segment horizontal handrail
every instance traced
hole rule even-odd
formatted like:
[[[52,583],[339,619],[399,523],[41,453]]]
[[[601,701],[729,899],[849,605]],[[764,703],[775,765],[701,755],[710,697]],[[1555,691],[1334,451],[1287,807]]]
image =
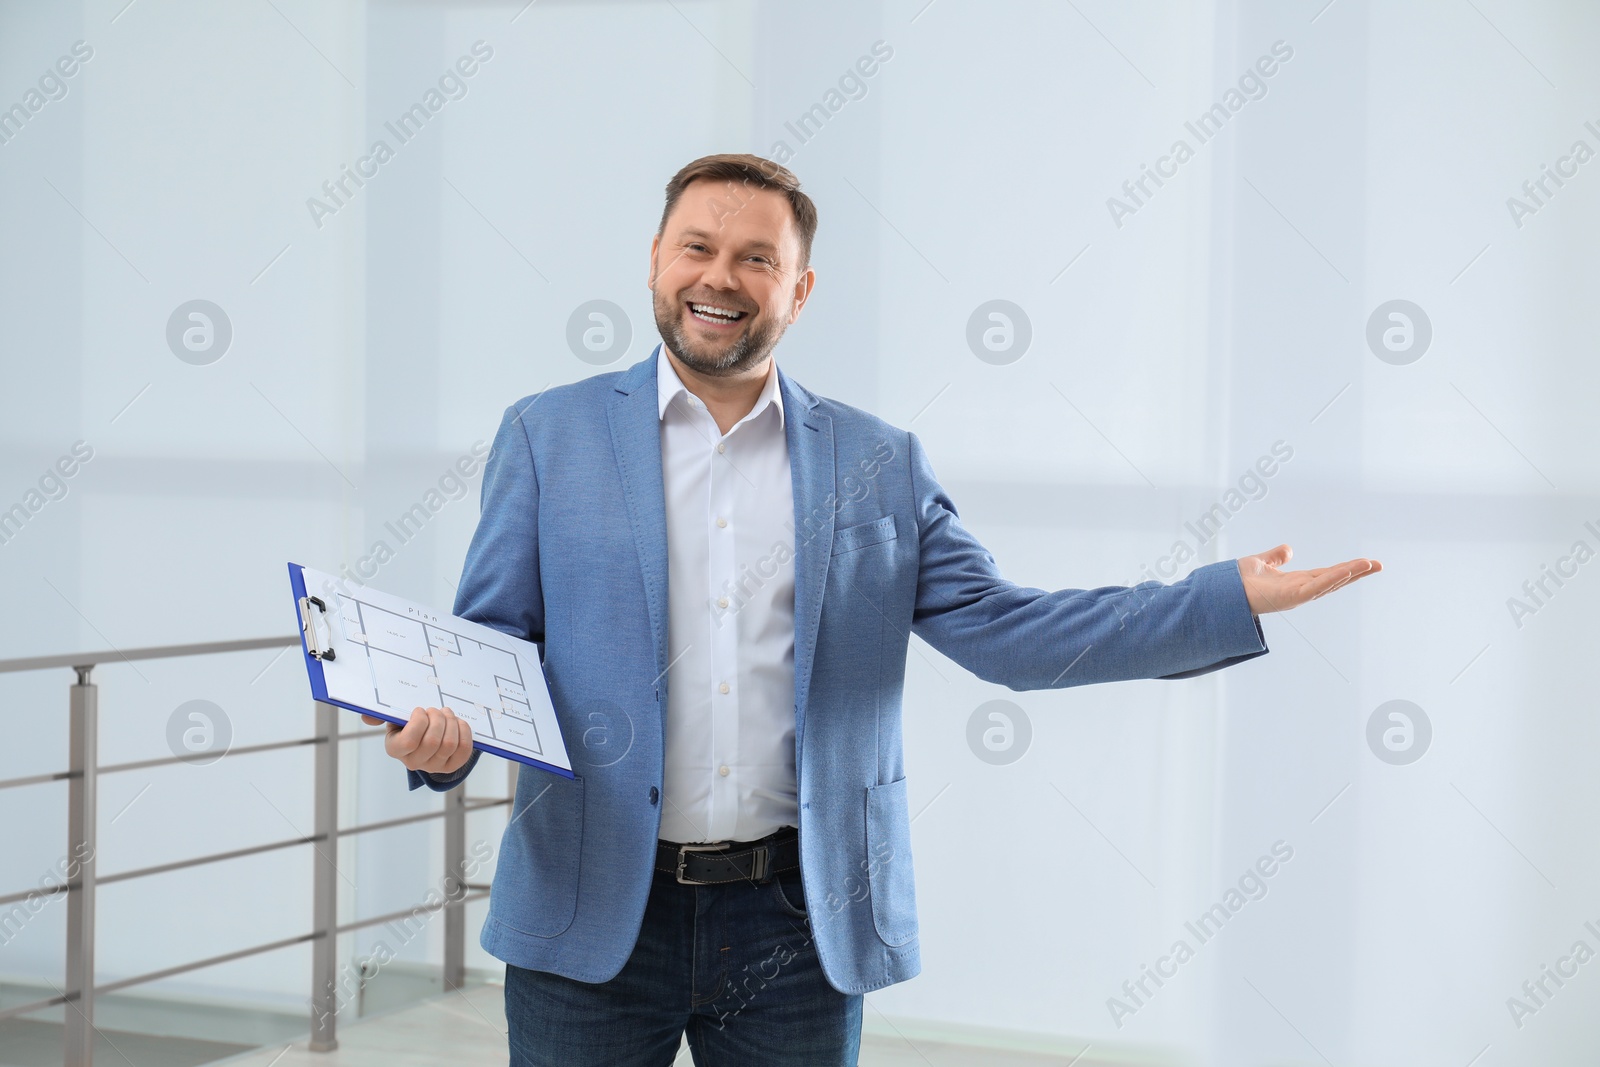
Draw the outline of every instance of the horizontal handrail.
[[[158,865],[96,876],[98,883],[103,885],[134,878],[148,876],[199,865],[233,859],[299,845],[319,843],[327,839],[323,834],[313,834],[165,863]],[[397,818],[342,828],[335,833],[337,837],[385,829],[401,825],[444,817],[448,813],[442,809]],[[468,811],[510,804],[511,798],[467,800],[465,806]]]
[[[442,809],[349,827],[341,828],[336,831],[336,836],[342,837],[348,835],[384,829],[421,821],[442,817],[448,813]],[[464,807],[467,812],[510,804],[513,798],[503,797],[495,799],[469,799],[465,801]]]
[[[103,885],[256,854],[304,844],[314,844],[325,840],[325,836],[318,834],[297,837],[140,868],[100,875],[96,879],[98,884]],[[378,830],[444,817],[448,812],[442,809],[342,828],[335,833],[338,837]],[[74,881],[43,888],[18,892],[0,897],[0,906],[24,900],[30,897],[47,897],[74,887],[79,883]],[[512,802],[510,797],[467,799],[463,806],[468,812],[507,805]]]
[[[203,968],[317,939],[323,935],[319,931],[286,938],[261,945],[175,966],[110,983],[96,983],[93,988],[96,996],[112,992],[135,985]],[[74,996],[78,991],[70,990],[67,996]]]
[[[237,849],[106,874],[97,874],[96,880],[99,885],[106,885],[121,881],[149,876],[226,860],[235,859],[304,844],[313,844],[322,840],[321,835],[306,835]]]
[[[81,772],[69,771],[56,771],[29,776],[0,780],[0,789],[46,783],[61,780],[68,780],[81,777]]]
[[[22,1015],[66,1003],[69,999],[75,999],[76,993],[65,995],[59,995],[5,1009],[0,1011],[0,1020]]]
[[[215,955],[143,974],[94,985],[94,996],[111,993],[167,977],[238,960],[265,952],[283,949],[325,936],[320,930],[307,934],[298,934],[262,944]],[[369,918],[359,918],[352,923],[343,923],[333,930],[333,934],[346,934],[355,929],[361,929],[414,915],[419,912],[437,912],[457,904],[473,904],[487,898],[489,893],[468,893],[458,901],[433,904],[422,903],[412,907]],[[68,990],[65,996],[47,998],[0,1011],[0,1019],[6,1019],[77,1000],[79,990]]]
[[[117,764],[103,764],[96,767],[97,773],[104,774],[181,763],[193,763],[193,757],[172,756]],[[222,755],[242,755],[287,748],[324,743],[324,738],[313,736],[309,737],[230,749]],[[81,772],[69,770],[43,773],[36,775],[0,780],[0,789],[65,780],[81,777]],[[338,734],[338,740],[342,741],[354,738],[383,737],[387,728],[354,731]]]
[[[420,911],[436,912],[454,904],[464,905],[488,898],[489,892],[470,892],[453,902],[442,901],[434,904],[424,903],[387,914],[354,921],[338,925],[335,929],[335,934],[342,934],[367,927],[411,916]]]
[[[299,644],[302,639],[297,635],[275,637],[151,647],[123,650],[108,650],[0,660],[0,673],[50,669],[62,667],[87,667],[109,662],[176,657],[288,647]]]
[[[307,737],[233,748],[219,754],[205,752],[190,756],[171,756],[114,764],[100,764],[97,770],[101,775],[181,763],[192,763],[202,756],[209,762],[227,756],[238,756],[274,750],[322,743],[323,739],[318,737]],[[368,731],[374,735],[379,735],[382,731]]]
[[[80,885],[80,881],[74,880],[70,882],[58,882],[31,890],[13,893],[0,898],[0,907],[28,899],[32,897],[45,898],[65,892]]]

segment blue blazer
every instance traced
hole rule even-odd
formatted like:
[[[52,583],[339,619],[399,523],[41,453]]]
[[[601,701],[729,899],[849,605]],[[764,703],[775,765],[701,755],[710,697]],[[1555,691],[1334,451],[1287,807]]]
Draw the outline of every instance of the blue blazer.
[[[812,394],[779,369],[794,497],[795,569],[794,623],[795,747],[802,879],[816,948],[827,980],[842,993],[861,994],[913,977],[920,965],[902,728],[902,695],[911,632],[975,675],[1014,690],[1058,688],[1127,679],[1191,677],[1267,652],[1234,559],[1198,567],[1178,582],[1049,591],[1012,584],[960,520],[916,436],[854,407]],[[522,772],[500,850],[480,944],[500,960],[593,983],[613,978],[632,954],[650,890],[660,818],[668,664],[668,568],[654,351],[638,364],[528,396],[507,409],[485,468],[480,520],[468,551],[454,613],[542,645],[544,672],[576,773],[573,779],[531,770]],[[450,788],[467,778],[480,752],[449,778],[408,771],[410,787]]]

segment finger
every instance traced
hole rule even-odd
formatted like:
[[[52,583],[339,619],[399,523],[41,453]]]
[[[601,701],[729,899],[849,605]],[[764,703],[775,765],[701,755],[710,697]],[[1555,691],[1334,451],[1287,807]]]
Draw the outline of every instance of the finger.
[[[427,708],[416,707],[405,725],[397,730],[392,728],[385,746],[393,757],[405,759],[416,753],[425,738],[430,719]]]
[[[1350,574],[1348,578],[1340,582],[1335,588],[1339,588],[1376,573],[1382,569],[1381,564],[1373,560],[1362,561],[1366,564],[1365,569],[1359,569]]]
[[[413,756],[425,763],[431,761],[436,755],[448,726],[448,717],[441,709],[429,707],[429,719],[426,733]]]
[[[472,754],[471,731],[470,726],[465,719],[458,716],[453,719],[456,729],[455,747],[449,760],[445,763],[444,771],[448,773],[457,770],[466,763]]]
[[[457,746],[452,766],[446,769],[452,771],[463,765],[470,758],[472,750],[472,733],[470,725],[464,718],[456,717],[458,731]]]
[[[1377,561],[1366,559],[1356,559],[1340,565],[1333,569],[1337,578],[1336,587],[1343,585],[1372,573],[1376,573],[1380,566]]]
[[[1378,562],[1365,559],[1357,559],[1331,567],[1321,569],[1306,588],[1312,593],[1310,599],[1317,599],[1379,569]]]
[[[431,765],[441,771],[447,769],[459,746],[459,719],[447,708],[439,709],[443,727],[440,737],[439,747],[430,760]]]
[[[1315,600],[1334,592],[1350,583],[1354,579],[1347,573],[1329,575],[1325,581],[1331,580],[1332,585],[1324,585],[1311,594],[1310,600]]]
[[[1282,567],[1292,558],[1293,552],[1291,546],[1287,544],[1281,544],[1257,556],[1268,566]]]
[[[1327,573],[1349,569],[1353,567],[1366,573],[1363,569],[1369,567],[1375,572],[1383,569],[1379,561],[1363,557],[1350,560],[1337,564],[1325,567],[1307,569],[1296,573],[1312,577],[1319,577]]]
[[[364,714],[362,714],[361,719],[366,723],[370,725],[378,725],[383,723],[386,721],[378,717]]]

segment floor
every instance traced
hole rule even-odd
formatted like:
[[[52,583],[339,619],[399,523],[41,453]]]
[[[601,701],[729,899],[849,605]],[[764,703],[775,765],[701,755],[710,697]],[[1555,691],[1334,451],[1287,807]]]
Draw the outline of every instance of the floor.
[[[290,1015],[258,1009],[208,1005],[203,1007],[124,991],[103,996],[96,1001],[94,1064],[115,1067],[195,1067],[293,1038],[306,1030],[308,1016],[302,1012]],[[60,1067],[63,1061],[63,1025],[67,1010],[60,1006],[23,1017],[0,1019],[0,1067]],[[52,986],[0,982],[0,1008],[34,1002],[50,994]]]
[[[131,990],[98,996],[95,1006],[95,1064],[116,1067],[198,1067],[266,1048],[281,1050],[296,1039],[303,1042],[309,1020],[305,1010],[288,1012],[255,1005],[192,1002]],[[61,1067],[63,1046],[62,1033],[67,1010],[59,1006],[19,1018],[0,1019],[0,1067]],[[348,1006],[350,1017],[381,1016],[437,998],[443,988],[438,967],[413,967],[395,961],[374,981],[363,983],[356,1002]],[[52,985],[0,982],[0,1008],[34,1002],[49,995]],[[488,976],[473,975],[479,985]]]
[[[217,1062],[232,1067],[436,1067],[439,1063],[466,1064],[503,1064],[507,1063],[506,1028],[502,986],[493,983],[439,996],[391,1013],[339,1026],[339,1047],[330,1053],[309,1052],[304,1039]]]
[[[439,1063],[498,1065],[507,1063],[502,985],[491,984],[437,997],[382,1017],[366,1019],[339,1029],[339,1048],[329,1054],[308,1052],[304,1040],[275,1046],[216,1062],[234,1067],[435,1067]],[[859,1067],[1064,1067],[1071,1057],[982,1049],[866,1032]],[[688,1067],[693,1062],[685,1044],[673,1067]],[[1096,1067],[1090,1058],[1082,1058],[1074,1067]]]
[[[99,1027],[95,1036],[94,1063],[125,1067],[197,1067],[215,1062],[249,1047],[235,1043],[194,1039],[184,1039]],[[41,1067],[61,1064],[63,1052],[62,1027],[57,1023],[25,1019],[9,1019],[0,1024],[0,1067]]]

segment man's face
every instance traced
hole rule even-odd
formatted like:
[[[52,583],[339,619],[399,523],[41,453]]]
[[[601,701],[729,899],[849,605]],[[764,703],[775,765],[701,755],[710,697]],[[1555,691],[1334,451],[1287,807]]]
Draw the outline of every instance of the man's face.
[[[814,271],[800,269],[800,243],[791,208],[784,194],[739,183],[701,179],[685,188],[660,234],[652,241],[650,278],[657,329],[674,356],[692,370],[711,377],[733,377],[763,361],[799,314],[814,281]]]

